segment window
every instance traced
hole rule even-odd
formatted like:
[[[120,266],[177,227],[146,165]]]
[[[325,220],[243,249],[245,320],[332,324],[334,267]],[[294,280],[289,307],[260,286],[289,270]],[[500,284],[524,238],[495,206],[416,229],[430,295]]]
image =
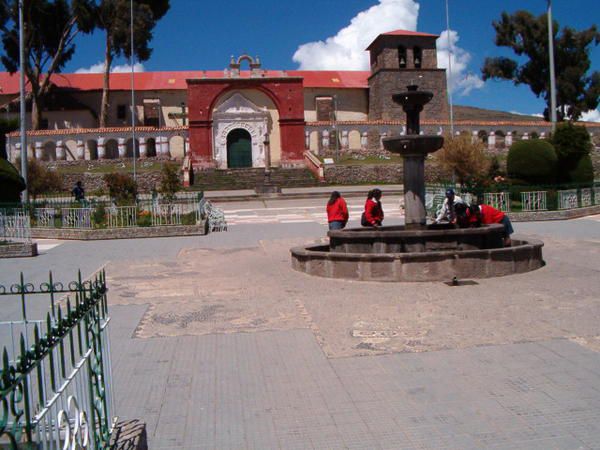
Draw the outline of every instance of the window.
[[[421,68],[422,64],[422,51],[420,47],[414,47],[413,51],[414,63],[414,67],[417,68]]]
[[[47,130],[49,126],[49,124],[48,119],[44,118],[42,118],[39,125],[40,129],[45,130]]]
[[[316,109],[317,121],[331,121],[335,120],[334,113],[334,104],[333,97],[327,96],[329,97],[316,97],[315,101],[316,103]]]
[[[123,104],[119,104],[118,106],[117,104],[117,119],[120,120],[126,120],[126,116],[127,116],[126,112],[127,110],[127,106]]]
[[[407,66],[407,52],[405,47],[404,46],[400,46],[399,48],[398,46],[398,55],[399,67],[402,68],[406,68]]]
[[[143,99],[143,115],[144,126],[148,126],[159,127],[161,126],[161,116],[160,118],[161,110],[161,106],[160,99]]]

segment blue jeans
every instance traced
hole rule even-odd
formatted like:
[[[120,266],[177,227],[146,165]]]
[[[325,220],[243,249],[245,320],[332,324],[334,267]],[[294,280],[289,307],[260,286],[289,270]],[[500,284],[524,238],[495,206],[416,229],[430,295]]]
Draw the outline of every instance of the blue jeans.
[[[338,230],[343,229],[345,225],[343,221],[331,221],[333,222],[329,222],[329,230]]]

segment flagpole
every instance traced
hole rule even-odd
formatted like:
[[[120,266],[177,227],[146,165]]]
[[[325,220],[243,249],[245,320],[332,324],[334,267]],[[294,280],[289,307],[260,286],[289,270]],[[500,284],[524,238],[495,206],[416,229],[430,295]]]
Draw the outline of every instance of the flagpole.
[[[452,71],[451,57],[452,53],[452,49],[450,35],[449,9],[448,0],[445,1],[446,7],[447,36],[448,44],[448,68],[447,89],[449,98],[450,118],[450,125],[451,135],[454,136],[453,110],[453,103],[452,92],[450,84],[450,79]]]
[[[134,49],[133,12],[133,0],[130,0],[130,55],[131,77],[131,100],[132,116],[131,120],[132,128],[133,170],[133,177],[134,183],[136,180],[136,146],[135,121],[136,117],[135,98],[134,71]]]

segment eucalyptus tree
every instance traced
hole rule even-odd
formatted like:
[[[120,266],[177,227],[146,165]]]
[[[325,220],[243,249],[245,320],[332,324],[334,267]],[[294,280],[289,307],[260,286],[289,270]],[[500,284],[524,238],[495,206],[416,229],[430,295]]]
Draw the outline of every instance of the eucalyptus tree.
[[[110,85],[110,71],[114,58],[121,56],[131,57],[131,0],[98,0],[97,5],[97,27],[104,31],[105,43],[103,88],[100,121],[100,127],[107,127]],[[153,37],[153,32],[157,23],[168,11],[170,7],[169,0],[133,0],[133,52],[138,61],[146,61],[151,57],[152,49],[149,45]]]
[[[95,25],[92,0],[21,0],[23,4],[24,34],[24,74],[30,86],[32,129],[37,130],[41,124],[44,97],[52,87],[52,77],[61,70],[72,57],[75,51],[75,37],[80,33],[88,33],[93,31]],[[4,51],[1,60],[8,72],[13,73],[19,71],[19,0],[0,0],[0,34]]]
[[[493,21],[493,26],[496,32],[495,42],[497,46],[509,48],[519,57],[519,61],[506,57],[486,58],[482,69],[483,79],[498,79],[511,80],[515,85],[526,84],[537,97],[543,96],[547,105],[544,111],[544,116],[548,120],[550,108],[550,82],[547,15],[535,17],[528,11],[518,11],[511,15],[503,11],[500,21]],[[561,30],[558,22],[553,21],[553,29],[557,92],[557,115],[559,120],[569,119],[576,120],[580,117],[582,112],[596,108],[599,104],[600,90],[600,72],[589,73],[591,63],[589,55],[591,47],[600,44],[600,34],[595,25],[586,30],[578,31],[566,26]]]

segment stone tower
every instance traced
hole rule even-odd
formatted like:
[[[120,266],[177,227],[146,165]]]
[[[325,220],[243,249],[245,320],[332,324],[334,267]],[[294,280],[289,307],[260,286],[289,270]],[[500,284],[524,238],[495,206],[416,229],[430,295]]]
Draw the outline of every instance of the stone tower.
[[[392,94],[405,91],[408,84],[417,84],[420,90],[430,91],[434,93],[433,99],[424,109],[421,115],[422,121],[448,121],[448,110],[446,76],[446,70],[437,67],[436,35],[403,30],[397,30],[379,35],[366,49],[370,52],[371,72],[369,79],[369,120],[404,120],[404,113],[401,107],[392,101]]]

